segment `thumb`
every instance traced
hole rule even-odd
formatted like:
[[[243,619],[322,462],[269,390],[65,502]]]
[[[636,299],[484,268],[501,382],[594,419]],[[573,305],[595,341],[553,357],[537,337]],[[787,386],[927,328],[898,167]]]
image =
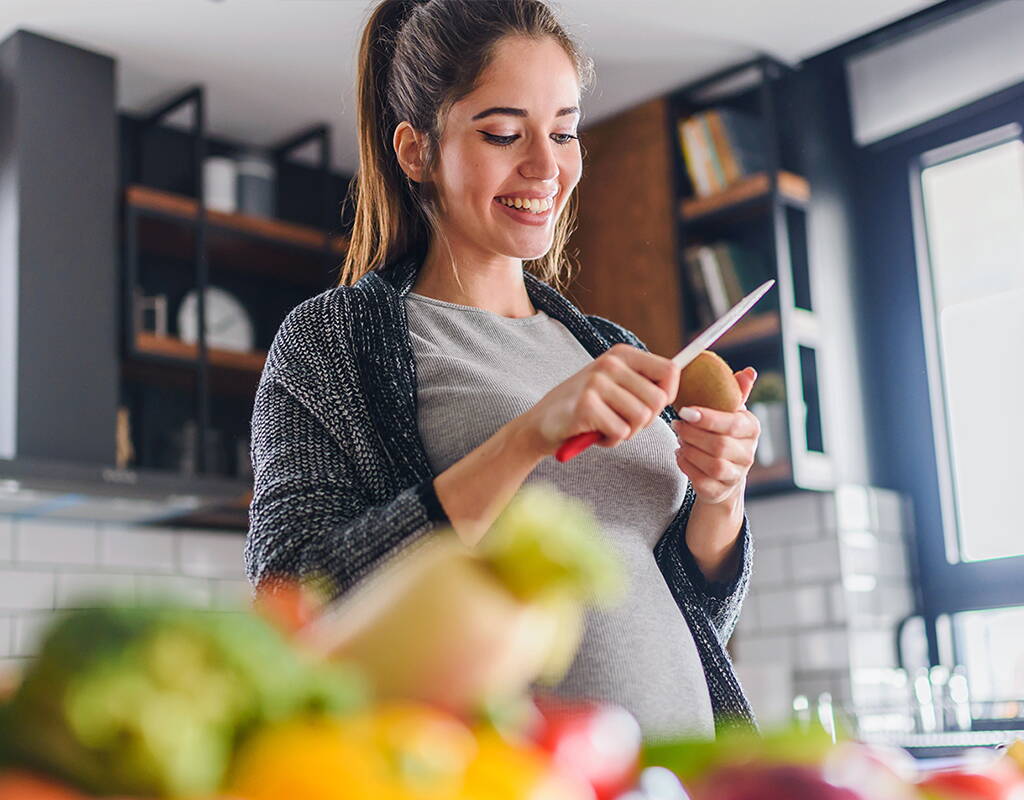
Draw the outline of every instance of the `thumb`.
[[[745,404],[751,392],[757,377],[757,371],[752,367],[748,367],[743,370],[735,373],[734,374],[740,386],[743,400],[743,404]]]

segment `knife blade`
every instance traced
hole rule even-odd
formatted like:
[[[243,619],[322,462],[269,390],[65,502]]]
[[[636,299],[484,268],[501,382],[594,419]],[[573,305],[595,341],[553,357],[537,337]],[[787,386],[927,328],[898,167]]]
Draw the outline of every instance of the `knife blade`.
[[[716,341],[752,308],[776,282],[773,278],[762,284],[744,298],[698,336],[671,359],[675,363],[682,369],[689,365],[698,355]],[[602,433],[595,431],[575,435],[564,442],[555,453],[556,459],[561,462],[568,461],[602,438]]]

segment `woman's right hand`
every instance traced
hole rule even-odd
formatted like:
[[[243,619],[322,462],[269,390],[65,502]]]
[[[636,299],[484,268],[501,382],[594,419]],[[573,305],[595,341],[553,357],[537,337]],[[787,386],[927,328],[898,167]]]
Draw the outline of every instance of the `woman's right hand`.
[[[519,421],[542,455],[552,455],[568,439],[578,434],[596,431],[604,437],[595,444],[608,448],[617,446],[648,426],[677,396],[681,370],[672,360],[624,343],[617,343],[581,370],[551,390],[527,412],[520,416]]]

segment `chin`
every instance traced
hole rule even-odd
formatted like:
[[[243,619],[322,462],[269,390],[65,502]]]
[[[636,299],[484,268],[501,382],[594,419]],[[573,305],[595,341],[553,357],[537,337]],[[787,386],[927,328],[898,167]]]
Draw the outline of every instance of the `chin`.
[[[532,236],[523,236],[513,240],[506,245],[510,256],[526,260],[532,260],[542,257],[550,251],[554,240],[553,229],[544,232],[538,231]]]

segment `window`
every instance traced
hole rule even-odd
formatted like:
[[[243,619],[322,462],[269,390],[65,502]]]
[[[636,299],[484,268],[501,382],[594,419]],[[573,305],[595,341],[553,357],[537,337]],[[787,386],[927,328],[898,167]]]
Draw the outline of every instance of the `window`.
[[[937,448],[948,460],[944,470],[948,481],[943,511],[948,561],[954,563],[993,559],[1024,554],[1024,538],[1020,534],[1020,496],[1024,462],[1024,425],[1020,424],[1024,392],[1024,149],[1020,125],[1015,124],[924,154],[920,174],[920,209],[923,219],[924,257],[919,259],[922,306],[935,334],[929,345],[929,366]]]
[[[967,612],[954,615],[956,637],[968,675],[972,700],[978,702],[1013,705],[1012,714],[1007,714],[1011,709],[990,709],[977,716],[1013,716],[1021,713],[1019,700],[1024,699],[1024,641],[1020,635],[1024,628],[1024,607],[1009,608]]]

